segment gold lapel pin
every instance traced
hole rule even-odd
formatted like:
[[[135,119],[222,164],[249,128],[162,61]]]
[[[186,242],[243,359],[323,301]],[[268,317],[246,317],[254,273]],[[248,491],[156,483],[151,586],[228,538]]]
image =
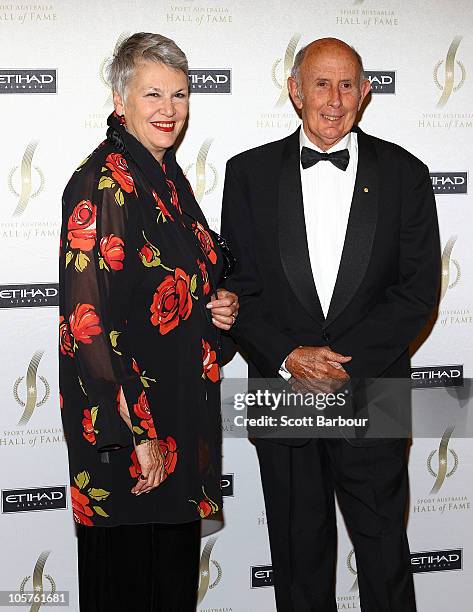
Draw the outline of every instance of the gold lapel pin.
[[[369,188],[368,187],[364,187],[363,191],[366,193],[370,192],[369,191]]]

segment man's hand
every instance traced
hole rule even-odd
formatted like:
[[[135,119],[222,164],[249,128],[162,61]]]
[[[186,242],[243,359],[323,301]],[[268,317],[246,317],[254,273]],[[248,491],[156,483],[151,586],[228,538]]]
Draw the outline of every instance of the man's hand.
[[[325,393],[334,391],[340,387],[350,379],[342,364],[349,362],[352,358],[349,356],[344,356],[333,351],[327,346],[322,347],[300,347],[292,351],[286,359],[285,366],[297,383],[301,383],[308,389],[312,391],[325,392]]]

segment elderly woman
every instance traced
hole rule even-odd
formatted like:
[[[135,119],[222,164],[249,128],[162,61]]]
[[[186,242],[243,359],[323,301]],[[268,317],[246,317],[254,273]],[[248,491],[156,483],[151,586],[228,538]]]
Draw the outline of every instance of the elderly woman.
[[[64,191],[60,270],[60,383],[62,416],[69,452],[73,512],[78,534],[80,611],[101,612],[120,610],[183,612],[195,610],[199,566],[200,520],[221,509],[221,428],[219,395],[220,329],[228,330],[238,314],[237,296],[219,288],[227,258],[216,235],[211,232],[172,150],[189,112],[187,58],[172,40],[156,34],[137,33],[122,42],[108,70],[116,111],[109,117],[107,138],[76,170]]]

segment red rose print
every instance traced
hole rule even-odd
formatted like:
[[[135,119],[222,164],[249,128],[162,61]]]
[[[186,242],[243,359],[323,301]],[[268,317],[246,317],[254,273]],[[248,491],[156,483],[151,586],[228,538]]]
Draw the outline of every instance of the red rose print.
[[[174,207],[181,213],[182,213],[181,207],[180,207],[179,203],[178,196],[174,183],[170,179],[166,179],[166,182],[170,190],[171,198],[171,202]]]
[[[157,289],[153,297],[153,302],[150,308],[152,314],[151,319],[152,324],[159,327],[159,332],[163,335],[167,333],[176,327],[181,319],[185,320],[190,316],[192,308],[192,298],[190,292],[190,277],[181,268],[177,268],[174,272],[174,276],[167,275]]]
[[[138,255],[142,263],[146,267],[158,267],[162,265],[160,254],[160,250],[155,246],[148,241],[143,245],[143,247],[138,251]]]
[[[88,526],[93,526],[93,522],[91,521],[89,517],[93,516],[93,511],[89,504],[89,498],[78,490],[75,486],[71,485],[70,489],[71,493],[74,519],[77,523]]]
[[[92,340],[91,336],[99,335],[102,331],[99,318],[93,306],[89,304],[81,304],[79,303],[69,318],[69,323],[71,332],[76,342],[82,342],[85,344],[90,344]]]
[[[96,239],[96,230],[95,226],[96,218],[96,206],[92,204],[89,200],[81,200],[74,208],[68,222],[68,238],[71,249],[80,249],[83,251],[90,251],[94,247]]]
[[[192,225],[193,230],[199,241],[201,247],[204,253],[212,264],[215,264],[217,260],[217,256],[214,248],[214,244],[212,239],[208,231],[196,220]]]
[[[216,352],[212,350],[210,344],[202,338],[202,349],[203,371],[203,376],[206,377],[213,382],[218,382],[219,378],[219,368],[216,362]]]
[[[141,248],[140,253],[141,257],[148,263],[152,262],[155,255],[155,254],[148,244],[146,244]]]
[[[123,261],[125,256],[124,249],[124,243],[122,239],[114,234],[110,234],[110,235],[102,237],[100,244],[100,251],[105,262],[112,270],[123,270]]]
[[[203,493],[205,498],[198,502],[194,500],[188,500],[195,504],[198,512],[201,518],[205,518],[211,514],[216,513],[219,509],[218,504],[209,498],[205,492],[204,488],[202,488]]]
[[[210,285],[208,273],[207,271],[205,262],[201,262],[200,260],[196,260],[199,267],[201,273],[203,284],[203,294],[207,296],[210,292]]]
[[[110,153],[105,160],[106,167],[112,171],[112,176],[126,193],[131,193],[135,188],[133,179],[129,172],[126,160],[120,153]]]
[[[146,396],[143,390],[138,399],[138,401],[133,407],[135,413],[141,420],[140,425],[148,431],[148,438],[153,439],[157,437],[156,431],[154,426],[153,419],[151,414]]]
[[[204,518],[208,516],[212,513],[212,508],[208,502],[204,500],[203,500],[199,502],[198,507],[198,511],[201,518]]]
[[[83,410],[84,418],[82,419],[83,433],[84,438],[89,442],[94,445],[96,444],[96,440],[94,428],[92,421],[91,413],[89,409]]]
[[[164,457],[164,467],[167,475],[173,473],[175,469],[177,461],[177,445],[175,440],[172,436],[167,436],[166,440],[160,439],[158,442],[162,453]]]
[[[174,221],[173,217],[172,216],[167,209],[164,203],[155,191],[153,189],[152,193],[153,197],[156,202],[158,208],[164,217],[164,218],[168,218],[169,220]]]
[[[72,357],[74,356],[73,347],[73,341],[65,319],[61,314],[60,319],[60,327],[59,331],[60,343],[60,349],[62,354]]]

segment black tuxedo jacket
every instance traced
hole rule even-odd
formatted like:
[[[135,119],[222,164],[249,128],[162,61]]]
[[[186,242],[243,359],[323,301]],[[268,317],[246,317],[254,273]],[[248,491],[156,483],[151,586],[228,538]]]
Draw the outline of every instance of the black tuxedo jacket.
[[[344,367],[352,378],[404,378],[410,376],[409,345],[421,331],[436,305],[440,275],[440,249],[435,202],[427,166],[400,146],[370,136],[355,127],[358,136],[359,154],[356,179],[340,266],[327,317],[322,312],[311,269],[304,218],[299,159],[299,130],[285,138],[242,153],[227,162],[222,214],[222,232],[238,261],[235,271],[226,286],[240,296],[240,313],[230,333],[249,359],[249,376],[275,378],[283,361],[292,350],[301,345],[320,346],[329,345],[333,350],[353,357]]]

